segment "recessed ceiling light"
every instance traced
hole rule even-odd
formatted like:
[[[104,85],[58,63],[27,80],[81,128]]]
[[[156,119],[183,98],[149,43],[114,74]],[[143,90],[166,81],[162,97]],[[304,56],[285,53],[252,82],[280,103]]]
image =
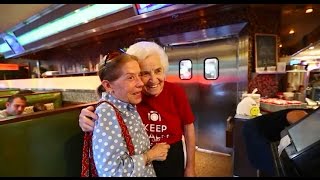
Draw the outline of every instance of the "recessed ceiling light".
[[[294,34],[295,32],[292,28],[289,32],[289,34]]]
[[[282,44],[280,44],[279,46],[281,49],[282,45]]]
[[[307,8],[309,9],[306,9],[305,13],[309,13],[313,12],[313,9],[311,8]]]

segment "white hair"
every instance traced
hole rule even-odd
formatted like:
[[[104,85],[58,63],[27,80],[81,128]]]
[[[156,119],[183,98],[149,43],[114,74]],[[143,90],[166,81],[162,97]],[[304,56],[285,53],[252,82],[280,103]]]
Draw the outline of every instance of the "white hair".
[[[133,55],[137,57],[139,62],[143,61],[144,60],[148,57],[152,55],[157,55],[160,57],[160,61],[163,67],[165,72],[169,71],[168,70],[169,65],[168,61],[168,57],[163,48],[161,47],[157,44],[153,42],[143,41],[142,41],[134,44],[129,47],[126,52],[128,54]]]

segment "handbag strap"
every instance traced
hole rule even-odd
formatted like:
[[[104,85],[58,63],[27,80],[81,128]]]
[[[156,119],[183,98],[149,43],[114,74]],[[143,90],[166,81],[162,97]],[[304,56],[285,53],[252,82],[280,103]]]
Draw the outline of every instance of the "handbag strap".
[[[98,173],[97,173],[93,159],[93,155],[91,147],[92,147],[92,132],[85,132],[84,137],[84,142],[82,152],[82,164],[81,177],[98,177]]]
[[[93,158],[92,145],[92,132],[85,132],[84,137],[83,151],[82,158],[82,166],[81,177],[98,177],[94,162]],[[129,132],[121,115],[119,110],[111,103],[107,101],[104,100],[97,103],[96,106],[97,107],[102,103],[107,103],[113,107],[115,111],[119,125],[120,125],[122,136],[124,137],[129,153],[130,156],[134,154],[134,147]]]

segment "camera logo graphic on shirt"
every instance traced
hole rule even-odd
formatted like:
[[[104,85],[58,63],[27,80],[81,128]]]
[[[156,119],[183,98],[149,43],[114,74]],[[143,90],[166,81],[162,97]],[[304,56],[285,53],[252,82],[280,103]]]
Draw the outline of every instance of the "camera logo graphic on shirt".
[[[148,119],[152,121],[161,121],[161,117],[159,113],[156,111],[149,111],[148,115]]]

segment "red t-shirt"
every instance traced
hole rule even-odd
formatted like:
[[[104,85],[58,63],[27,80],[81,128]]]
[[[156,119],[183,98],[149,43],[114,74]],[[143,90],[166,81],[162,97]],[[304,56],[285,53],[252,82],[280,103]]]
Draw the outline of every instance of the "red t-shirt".
[[[194,116],[189,103],[185,92],[183,88],[176,84],[171,83],[165,81],[163,91],[156,97],[143,95],[142,102],[137,105],[137,109],[141,117],[144,124],[150,140],[151,144],[163,142],[167,142],[168,144],[172,144],[180,140],[181,140],[184,129],[184,125],[189,124],[194,122]]]

